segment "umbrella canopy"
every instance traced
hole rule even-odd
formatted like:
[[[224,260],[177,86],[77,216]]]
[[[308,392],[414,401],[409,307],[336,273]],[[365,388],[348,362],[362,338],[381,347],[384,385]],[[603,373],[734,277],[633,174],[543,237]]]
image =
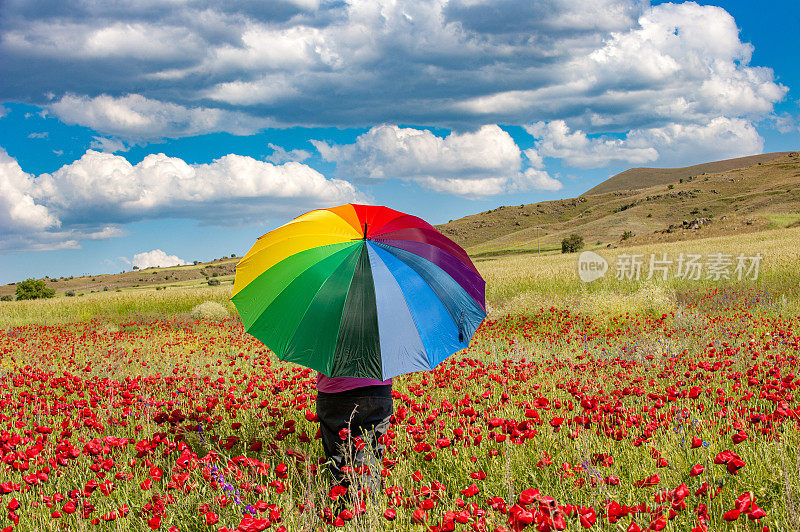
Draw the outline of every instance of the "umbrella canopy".
[[[267,345],[280,359],[313,368],[330,377],[358,377],[384,380],[397,375],[422,370],[431,370],[451,354],[466,347],[485,315],[485,283],[464,250],[420,218],[384,207],[348,204],[336,207],[311,211],[260,237],[236,267],[232,300],[238,310],[246,331]]]

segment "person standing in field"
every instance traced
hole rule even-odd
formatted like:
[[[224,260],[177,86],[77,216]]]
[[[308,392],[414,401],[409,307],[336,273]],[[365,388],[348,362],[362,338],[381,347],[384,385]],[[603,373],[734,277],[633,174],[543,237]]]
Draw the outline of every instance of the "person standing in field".
[[[381,462],[385,447],[382,436],[386,433],[393,412],[392,379],[382,381],[364,378],[342,377],[330,378],[321,373],[317,373],[317,414],[324,451],[329,463],[329,468],[337,485],[349,488],[353,479],[357,483],[356,489],[368,488],[372,494],[378,493],[381,484],[380,480]],[[352,472],[348,471],[347,466],[354,468]]]

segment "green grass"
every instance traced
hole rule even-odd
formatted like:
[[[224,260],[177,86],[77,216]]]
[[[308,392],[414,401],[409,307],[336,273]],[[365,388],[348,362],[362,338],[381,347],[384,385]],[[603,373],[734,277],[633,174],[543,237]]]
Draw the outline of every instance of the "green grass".
[[[785,228],[790,225],[799,221],[800,221],[800,213],[795,212],[793,213],[767,214],[765,216],[770,222],[771,227],[780,228]]]
[[[788,228],[684,242],[675,242],[612,249],[588,246],[607,260],[609,269],[604,278],[587,284],[582,282],[577,275],[578,253],[562,254],[552,250],[547,254],[517,251],[510,254],[486,254],[476,258],[476,265],[486,281],[486,298],[489,306],[499,312],[524,312],[528,309],[554,304],[596,315],[629,311],[656,312],[667,307],[689,292],[727,286],[766,291],[786,299],[789,306],[794,308],[800,300],[800,257],[797,246],[800,241],[800,228]],[[21,302],[0,302],[0,328],[34,323],[63,323],[101,317],[119,319],[130,313],[139,315],[184,313],[206,300],[220,302],[235,316],[235,309],[228,299],[231,293],[231,276],[217,277],[224,284],[210,288],[204,279],[175,283],[166,283],[167,289],[157,291],[151,286],[52,299]],[[666,254],[674,259],[681,253],[697,253],[704,257],[717,252],[735,255],[761,253],[763,257],[758,278],[754,280],[683,280],[671,275],[666,281],[654,280],[619,280],[614,277],[616,257],[622,253],[642,255],[646,264],[651,254]]]
[[[48,325],[86,321],[98,318],[115,321],[133,318],[182,314],[188,313],[194,307],[206,301],[214,301],[221,304],[230,312],[235,314],[235,308],[229,300],[232,286],[227,284],[214,287],[209,286],[193,288],[168,288],[160,291],[150,287],[119,292],[100,292],[73,297],[65,297],[43,300],[0,302],[0,328],[16,327],[33,323]]]

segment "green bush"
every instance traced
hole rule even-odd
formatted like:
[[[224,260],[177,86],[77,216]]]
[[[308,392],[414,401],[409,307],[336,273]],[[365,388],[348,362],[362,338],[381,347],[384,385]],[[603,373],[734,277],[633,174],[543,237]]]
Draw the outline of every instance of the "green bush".
[[[584,242],[583,237],[574,233],[567,237],[562,240],[562,253],[570,253],[578,251],[584,247]]]
[[[16,300],[26,300],[44,298],[52,298],[55,294],[55,290],[46,286],[45,280],[38,280],[31,278],[29,278],[24,281],[19,283],[16,287]]]
[[[65,292],[65,296],[68,297],[74,297],[75,295],[75,294],[74,290],[69,290]]]
[[[13,299],[14,298],[10,295],[2,295],[4,296],[0,297],[0,301],[12,301]]]
[[[622,240],[626,240],[634,236],[632,232],[633,231],[627,230],[625,231],[624,231],[621,238]]]
[[[215,278],[214,278],[208,280],[208,285],[211,286],[216,286],[220,285],[220,280]]]

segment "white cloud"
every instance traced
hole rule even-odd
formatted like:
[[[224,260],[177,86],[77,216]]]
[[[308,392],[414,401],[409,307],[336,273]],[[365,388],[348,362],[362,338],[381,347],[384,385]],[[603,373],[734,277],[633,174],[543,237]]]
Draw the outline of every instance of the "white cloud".
[[[229,104],[244,106],[273,103],[283,98],[296,95],[297,91],[288,80],[275,75],[271,75],[248,81],[238,80],[220,83],[208,89],[201,95],[213,100]]]
[[[120,227],[116,226],[107,226],[97,231],[86,233],[82,238],[93,240],[103,240],[107,239],[116,238],[127,235],[129,233]]]
[[[467,198],[482,198],[502,194],[524,192],[532,190],[547,191],[551,192],[560,190],[563,186],[561,182],[549,175],[546,171],[533,168],[528,168],[521,172],[517,172],[510,176],[467,179],[442,177],[440,178],[424,177],[416,179],[418,183],[427,188],[436,192],[451,194]]]
[[[85,125],[99,131],[120,137],[153,140],[165,137],[185,137],[205,133],[222,131],[240,135],[251,134],[268,125],[268,120],[254,118],[243,113],[205,107],[189,107],[146,98],[137,94],[114,97],[105,94],[92,98],[67,94],[47,106],[64,123]]]
[[[496,125],[486,125],[474,132],[452,133],[442,138],[425,129],[403,128],[393,125],[383,125],[372,128],[358,137],[352,145],[332,145],[319,141],[312,142],[325,160],[337,163],[339,174],[365,179],[399,178],[403,179],[436,177],[445,174],[456,174],[462,177],[481,177],[488,173],[512,173],[520,168],[521,154],[511,136]]]
[[[646,145],[640,146],[632,146],[623,139],[601,138],[590,138],[581,130],[571,131],[563,120],[556,120],[548,123],[540,122],[525,127],[527,132],[538,139],[536,146],[539,153],[547,157],[553,157],[565,160],[568,165],[580,168],[595,168],[607,166],[615,162],[622,162],[640,165],[658,159],[660,153],[654,148]]]
[[[302,208],[365,200],[348,181],[328,179],[314,169],[297,162],[276,165],[244,156],[229,154],[208,164],[189,165],[181,159],[159,154],[149,155],[134,166],[121,156],[89,150],[79,159],[50,174],[34,176],[23,171],[17,162],[0,148],[0,249],[51,249],[69,242],[69,247],[75,247],[80,240],[113,238],[126,234],[120,224],[147,218],[185,218],[219,224],[262,222],[271,217],[278,218]]]
[[[553,190],[557,181],[549,177],[544,170],[535,170],[547,178],[530,179],[534,175],[522,171],[522,153],[510,135],[496,125],[485,125],[475,131],[461,133],[453,132],[443,137],[425,129],[403,128],[393,125],[382,125],[371,129],[357,138],[353,144],[333,145],[320,141],[312,141],[324,160],[337,163],[337,175],[360,179],[400,179],[414,181],[431,190],[468,197],[485,196],[530,189]],[[540,167],[542,162],[536,151],[532,149],[525,154],[531,166]]]
[[[281,164],[292,161],[297,162],[301,162],[309,158],[311,155],[307,150],[295,149],[288,151],[282,147],[268,142],[268,147],[272,149],[273,153],[265,158],[266,160],[275,164]]]
[[[119,139],[94,136],[90,144],[90,148],[96,150],[108,153],[123,152],[129,151],[131,146]]]
[[[721,115],[738,116],[761,115],[770,111],[774,103],[782,99],[788,89],[775,83],[771,69],[748,66],[753,47],[740,41],[734,19],[722,8],[689,3],[665,4],[649,8],[642,13],[637,24],[623,31],[616,31],[604,38],[602,45],[586,54],[577,55],[562,65],[565,75],[536,89],[503,91],[454,103],[458,109],[479,114],[530,113],[565,117],[574,123],[590,126],[594,122],[633,124],[637,121],[675,121]]]
[[[526,131],[536,138],[536,148],[541,155],[562,159],[570,166],[581,168],[599,168],[615,163],[638,165],[655,162],[662,166],[676,166],[761,153],[763,149],[763,140],[750,122],[744,119],[717,117],[704,124],[690,124],[671,123],[662,127],[630,130],[623,138],[590,138],[581,130],[571,131],[564,121],[541,122],[525,127]]]
[[[476,198],[497,195],[508,191],[510,179],[503,177],[477,178],[478,179],[420,177],[416,181],[426,188],[436,192],[450,194],[468,198]]]
[[[0,105],[0,119],[1,119],[8,115],[9,111],[7,108],[2,105]]]
[[[75,0],[74,8],[82,17],[66,17],[46,7],[11,3],[0,20],[0,75],[5,79],[29,78],[31,83],[5,83],[0,89],[0,98],[45,102],[49,91],[60,95],[50,107],[63,120],[93,127],[102,135],[143,141],[221,131],[248,133],[269,125],[356,125],[388,123],[435,125],[461,130],[487,123],[524,124],[562,119],[572,128],[591,134],[709,121],[717,117],[757,120],[770,114],[786,92],[769,69],[750,65],[753,46],[741,41],[735,20],[723,8],[690,2],[653,5],[641,0],[600,0],[586,3],[566,0],[358,0],[320,5],[314,0],[306,3],[233,1],[211,5],[192,2],[156,2],[101,6],[94,2]],[[135,86],[140,94],[121,95]]]
[[[28,135],[28,138],[33,139],[44,139],[48,137],[50,133],[46,132],[33,132]]]
[[[764,141],[750,121],[739,118],[717,117],[704,124],[686,124],[674,123],[658,128],[632,131],[627,137],[633,145],[653,145],[659,152],[659,164],[669,166],[677,166],[750,155],[762,153]]]
[[[142,269],[153,267],[167,267],[187,264],[188,262],[174,255],[169,255],[160,249],[155,249],[150,251],[139,253],[134,255],[132,261],[132,265]]]
[[[533,168],[529,168],[517,176],[511,189],[511,192],[519,192],[529,190],[556,191],[560,190],[563,186],[561,182],[551,176],[545,171]]]
[[[351,200],[357,197],[354,187],[346,181],[326,178],[315,170],[303,164],[294,162],[278,165],[235,154],[226,155],[208,164],[189,165],[181,159],[159,154],[148,155],[139,164],[131,165],[124,157],[88,150],[81,158],[51,174],[43,174],[37,178],[39,196],[51,207],[71,219],[79,219],[87,213],[111,221],[160,216],[187,217],[203,220],[241,216],[253,210],[248,205],[278,204],[284,201],[324,201],[332,203]]]
[[[36,186],[33,176],[24,172],[15,159],[9,156],[5,150],[0,147],[0,233],[12,234],[41,231],[51,228],[56,228],[61,224],[57,218],[46,206],[36,203],[34,197]]]
[[[778,130],[781,133],[800,132],[800,116],[795,117],[786,112],[780,113],[782,114],[772,116],[771,118],[774,124],[774,128]]]
[[[120,20],[116,22],[99,24],[89,18],[81,22],[70,22],[68,18],[59,18],[51,20],[34,20],[25,27],[10,28],[2,37],[3,46],[10,51],[24,52],[39,57],[79,58],[87,60],[98,59],[131,59],[168,61],[202,53],[203,39],[190,28],[183,26],[170,26],[159,23],[145,23]]]

